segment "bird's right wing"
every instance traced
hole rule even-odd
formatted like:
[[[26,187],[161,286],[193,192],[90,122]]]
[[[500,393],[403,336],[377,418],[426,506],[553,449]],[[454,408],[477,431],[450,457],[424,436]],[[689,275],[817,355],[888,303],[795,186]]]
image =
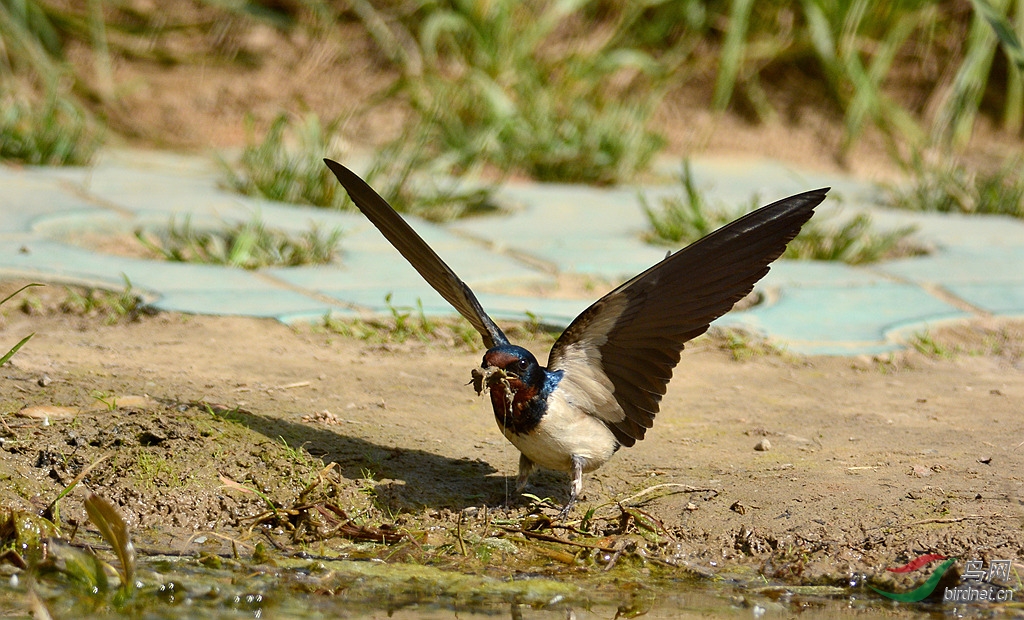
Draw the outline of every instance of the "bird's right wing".
[[[358,176],[340,164],[328,159],[323,160],[346,190],[355,204],[430,285],[461,314],[466,318],[481,335],[486,346],[490,348],[498,344],[508,343],[508,339],[483,309],[473,292],[385,200]]]
[[[573,403],[606,423],[622,445],[631,446],[650,428],[685,343],[706,331],[711,323],[751,291],[755,283],[769,272],[769,264],[779,257],[825,196],[828,188],[795,195],[754,211],[677,252],[615,289],[579,315],[554,344],[549,356],[549,369],[565,371],[557,390],[562,390]]]

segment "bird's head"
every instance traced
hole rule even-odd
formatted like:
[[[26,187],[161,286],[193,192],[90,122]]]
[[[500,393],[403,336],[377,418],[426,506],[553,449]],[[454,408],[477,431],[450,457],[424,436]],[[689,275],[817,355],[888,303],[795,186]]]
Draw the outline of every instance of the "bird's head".
[[[477,392],[482,392],[485,386],[493,391],[499,386],[501,392],[508,391],[518,396],[517,400],[533,397],[544,383],[544,372],[534,356],[527,350],[521,347],[509,344],[502,344],[488,350],[484,355],[480,368],[473,371],[473,382]]]
[[[543,375],[541,367],[532,353],[521,347],[509,344],[503,344],[490,349],[484,354],[481,367],[484,371],[501,369],[510,383],[521,383],[523,387],[528,386],[539,386],[543,381]]]

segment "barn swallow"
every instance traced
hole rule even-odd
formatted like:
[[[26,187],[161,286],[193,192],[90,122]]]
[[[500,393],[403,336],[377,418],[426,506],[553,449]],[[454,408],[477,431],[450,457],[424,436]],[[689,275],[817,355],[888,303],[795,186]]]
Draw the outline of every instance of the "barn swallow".
[[[480,367],[472,372],[477,393],[488,390],[496,421],[503,434],[521,453],[516,488],[519,493],[536,467],[570,473],[570,495],[559,517],[564,518],[580,496],[584,475],[606,463],[621,446],[630,447],[643,438],[653,422],[685,343],[707,331],[711,322],[728,311],[752,290],[825,197],[830,187],[794,195],[750,213],[678,251],[611,291],[577,316],[554,343],[544,368],[530,351],[512,344],[486,313],[472,291],[387,202],[359,177],[337,162],[324,160],[357,206],[432,287],[474,326],[487,348]]]

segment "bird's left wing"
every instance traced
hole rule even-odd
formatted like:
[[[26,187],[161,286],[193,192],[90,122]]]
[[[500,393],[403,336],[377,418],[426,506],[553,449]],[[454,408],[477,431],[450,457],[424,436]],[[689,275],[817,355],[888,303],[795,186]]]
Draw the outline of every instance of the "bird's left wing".
[[[483,309],[473,292],[385,200],[358,176],[340,164],[328,159],[323,160],[349,194],[354,203],[433,288],[461,314],[466,318],[481,335],[486,346],[490,348],[498,344],[508,343],[508,339]]]
[[[651,426],[685,343],[708,330],[710,322],[729,311],[769,270],[768,265],[778,258],[826,195],[828,188],[794,195],[748,214],[673,254],[603,297],[578,316],[556,342],[550,352],[548,368],[565,371],[557,389],[574,405],[604,421],[622,445],[632,446]]]

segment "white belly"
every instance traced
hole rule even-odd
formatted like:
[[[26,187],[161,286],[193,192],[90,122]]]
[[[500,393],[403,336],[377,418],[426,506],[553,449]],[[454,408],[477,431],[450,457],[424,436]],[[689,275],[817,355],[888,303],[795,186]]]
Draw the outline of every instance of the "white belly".
[[[505,436],[528,458],[540,467],[557,471],[572,471],[571,457],[575,455],[583,459],[583,472],[591,472],[607,462],[615,452],[617,443],[611,431],[598,419],[571,409],[556,392],[549,400],[547,411],[537,426],[527,434],[518,435],[508,430],[504,431]]]

